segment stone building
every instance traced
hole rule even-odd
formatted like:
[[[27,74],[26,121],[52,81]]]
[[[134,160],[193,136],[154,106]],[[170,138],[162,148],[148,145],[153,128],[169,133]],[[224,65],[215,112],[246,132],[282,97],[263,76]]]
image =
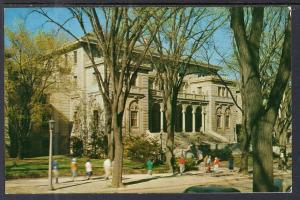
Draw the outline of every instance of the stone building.
[[[236,131],[236,127],[240,122],[241,117],[239,111],[235,105],[229,92],[225,87],[224,81],[233,94],[234,98],[239,99],[239,94],[236,90],[235,82],[230,80],[221,80],[212,74],[220,69],[219,67],[195,62],[192,69],[191,73],[184,78],[182,86],[178,96],[177,115],[177,119],[175,129],[176,133],[176,137],[185,136],[184,138],[189,138],[183,146],[200,136],[203,138],[201,142],[214,143],[235,143],[237,140]],[[71,71],[69,76],[61,77],[57,79],[57,84],[63,85],[66,80],[70,81],[67,89],[53,91],[49,96],[49,100],[54,109],[53,116],[56,121],[56,143],[60,152],[65,153],[70,144],[70,137],[75,136],[87,141],[91,138],[91,125],[103,126],[103,104],[101,96],[98,89],[97,83],[91,63],[84,49],[85,45],[84,41],[70,43],[65,48],[69,50],[63,54],[66,63],[71,64]],[[165,137],[166,125],[164,117],[164,110],[161,91],[158,83],[156,79],[156,71],[151,68],[150,65],[145,63],[141,66],[127,101],[123,124],[124,134],[140,134],[145,133],[154,137],[161,137],[162,142],[165,142]],[[103,73],[103,59],[100,54],[95,51],[93,55],[101,73]]]

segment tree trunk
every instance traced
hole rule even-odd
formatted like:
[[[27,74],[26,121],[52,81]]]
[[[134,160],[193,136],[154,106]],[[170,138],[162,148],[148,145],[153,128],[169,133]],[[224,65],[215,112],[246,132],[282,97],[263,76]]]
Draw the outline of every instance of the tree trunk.
[[[117,109],[114,109],[112,115],[113,134],[115,147],[114,150],[114,158],[113,162],[112,179],[112,187],[116,187],[117,188],[123,186],[122,181],[122,177],[123,157],[123,152],[124,148],[122,138],[122,127],[123,111],[119,112],[117,112]]]
[[[22,138],[19,138],[18,143],[18,152],[17,157],[19,160],[23,160],[24,158],[24,142]]]
[[[106,102],[104,99],[104,103],[105,119],[105,134],[107,137],[107,148],[108,148],[107,152],[107,156],[110,160],[114,160],[114,149],[112,133],[112,109],[109,102]]]
[[[247,130],[246,125],[246,120],[247,120],[243,114],[243,122],[242,131],[241,129],[242,140],[241,144],[242,152],[240,166],[239,172],[243,174],[248,174],[248,162],[249,152],[251,140],[251,136]]]
[[[18,143],[18,135],[16,130],[17,130],[15,126],[16,126],[16,123],[14,119],[15,117],[9,116],[8,119],[8,132],[10,143],[8,147],[9,156],[12,158],[16,158],[18,155],[18,148],[19,150]],[[11,119],[12,117],[13,119]]]
[[[175,125],[176,111],[177,95],[173,95],[169,95],[173,98],[167,98],[169,99],[165,102],[166,104],[166,114],[167,132],[166,151],[166,162],[170,173],[174,173],[174,167],[175,159],[173,151],[174,151],[174,139]]]
[[[249,151],[250,143],[250,139],[248,136],[246,140],[245,138],[245,142],[244,140],[242,144],[242,149],[241,160],[239,172],[246,175],[248,174],[248,165]]]
[[[273,124],[274,120],[268,115],[263,115],[259,120],[252,130],[253,130],[253,137],[252,142],[253,140],[253,192],[267,192],[274,191],[273,180],[273,165],[272,136]]]

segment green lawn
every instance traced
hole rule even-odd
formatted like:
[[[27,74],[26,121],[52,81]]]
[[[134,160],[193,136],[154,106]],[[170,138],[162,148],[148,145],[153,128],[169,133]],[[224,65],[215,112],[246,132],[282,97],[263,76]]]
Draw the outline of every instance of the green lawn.
[[[5,163],[5,171],[6,179],[21,178],[28,178],[47,177],[48,173],[48,156],[44,157],[27,158],[23,160],[14,161],[16,159],[6,158]],[[140,173],[146,173],[145,163],[139,162],[135,162],[130,160],[124,159],[123,166],[123,174]],[[59,172],[60,176],[71,176],[70,169],[70,165],[71,157],[63,156],[54,156],[53,159],[57,160],[59,165]],[[103,164],[104,160],[96,159],[90,159],[92,163],[93,167],[93,171],[94,175],[104,175]],[[78,175],[85,175],[85,169],[84,165],[87,159],[88,158],[77,158],[78,168]],[[166,172],[167,170],[165,165],[161,165],[154,168],[154,172],[160,172],[158,173]]]

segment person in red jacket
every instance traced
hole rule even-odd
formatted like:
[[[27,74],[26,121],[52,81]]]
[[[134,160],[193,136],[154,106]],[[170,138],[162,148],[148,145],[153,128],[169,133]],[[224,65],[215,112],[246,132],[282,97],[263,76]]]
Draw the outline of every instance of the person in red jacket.
[[[214,172],[218,172],[220,165],[220,161],[218,157],[215,157],[214,162]]]
[[[185,169],[185,164],[186,162],[183,155],[182,154],[178,161],[180,169],[180,175],[182,175]]]

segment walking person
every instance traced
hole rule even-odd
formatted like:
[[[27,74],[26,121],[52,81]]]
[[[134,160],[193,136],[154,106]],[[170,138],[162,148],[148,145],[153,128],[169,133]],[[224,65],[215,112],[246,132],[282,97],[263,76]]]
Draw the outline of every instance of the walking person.
[[[213,171],[217,173],[219,170],[220,165],[220,161],[218,157],[215,157],[214,162],[214,166]]]
[[[85,166],[86,172],[87,180],[91,180],[90,179],[92,175],[92,165],[89,159],[88,159],[86,163],[85,162]]]
[[[146,173],[151,176],[152,176],[153,164],[154,164],[152,160],[153,159],[148,159],[147,163],[146,164],[148,172]]]
[[[58,178],[59,174],[58,169],[58,163],[55,159],[52,163],[52,171],[53,175],[55,178],[55,183],[58,183]]]
[[[212,160],[211,162],[211,157],[209,154],[206,161],[206,173],[210,173],[211,171],[211,164]]]
[[[185,169],[185,164],[186,162],[183,155],[180,156],[182,157],[180,157],[178,162],[179,164],[180,171],[180,175],[182,175]]]
[[[75,179],[77,175],[77,168],[78,170],[77,162],[76,158],[73,158],[71,162],[71,167],[72,181],[75,181]]]
[[[104,169],[105,173],[105,180],[109,180],[109,178],[111,170],[112,164],[110,159],[109,158],[105,160],[103,164]]]

